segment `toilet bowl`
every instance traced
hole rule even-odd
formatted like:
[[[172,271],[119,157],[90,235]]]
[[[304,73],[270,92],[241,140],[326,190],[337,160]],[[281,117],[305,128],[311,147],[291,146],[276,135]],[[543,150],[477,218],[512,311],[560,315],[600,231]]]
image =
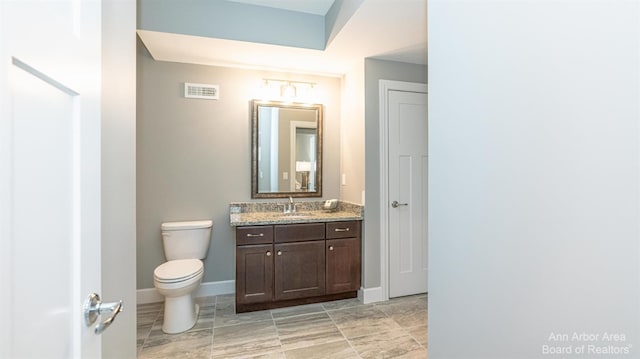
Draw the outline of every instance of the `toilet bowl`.
[[[182,332],[187,330],[194,326],[197,320],[199,309],[198,305],[194,303],[193,299],[192,292],[198,288],[202,280],[204,271],[203,264],[199,259],[182,259],[167,262],[157,267],[154,271],[154,285],[158,292],[165,297],[165,311],[162,329],[165,333],[173,334]]]
[[[154,286],[159,293],[165,297],[164,316],[162,327],[163,332],[171,334],[183,332],[193,327],[197,320],[199,309],[193,298],[194,291],[199,288],[204,272],[204,266],[201,260],[206,257],[209,245],[212,223],[209,219],[204,221],[173,222],[162,223],[162,229],[163,247],[168,261],[155,268],[154,273]]]

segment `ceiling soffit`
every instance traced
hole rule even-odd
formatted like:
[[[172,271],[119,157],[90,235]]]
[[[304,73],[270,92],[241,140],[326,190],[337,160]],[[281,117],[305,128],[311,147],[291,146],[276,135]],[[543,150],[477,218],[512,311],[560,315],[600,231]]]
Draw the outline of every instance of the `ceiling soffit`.
[[[336,0],[225,0],[228,1],[249,4],[260,6],[276,8],[293,11],[325,16]]]
[[[241,41],[321,50],[325,48],[325,16],[227,1],[193,0],[170,1],[140,0],[138,29],[143,30],[195,36]]]
[[[337,0],[325,17],[227,1],[187,0],[178,1],[182,10],[170,8],[158,9],[157,3],[168,4],[152,0],[141,0],[141,25],[138,34],[154,59],[164,61],[308,73],[340,76],[365,58],[372,58],[426,65],[427,55],[426,19],[427,15],[426,0]],[[322,23],[326,20],[332,28],[320,33],[308,24],[318,19]],[[228,23],[234,23],[238,31],[220,26],[203,26],[208,23],[215,24],[220,17],[224,17]],[[303,17],[300,21],[281,24],[274,20],[280,16],[294,14],[290,19]],[[297,40],[291,37],[274,35],[274,30],[288,34],[292,31],[301,36]],[[253,31],[264,30],[258,36],[239,25],[253,24]],[[314,37],[315,44],[295,44],[299,40],[310,41]],[[271,18],[264,17],[264,9],[271,11]],[[199,7],[216,2],[217,6]],[[231,7],[219,7],[221,3]],[[190,23],[179,20],[191,19]],[[330,40],[325,47],[325,38]],[[316,29],[324,27],[316,24]],[[215,12],[217,16],[208,16]],[[273,35],[276,39],[267,39]],[[303,25],[305,19],[310,20]]]

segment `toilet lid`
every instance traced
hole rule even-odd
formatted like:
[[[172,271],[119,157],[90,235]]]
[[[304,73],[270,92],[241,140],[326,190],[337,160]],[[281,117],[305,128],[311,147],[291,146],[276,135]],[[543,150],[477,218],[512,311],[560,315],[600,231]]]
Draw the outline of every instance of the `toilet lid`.
[[[198,275],[203,272],[203,263],[198,259],[182,259],[178,260],[172,260],[162,264],[154,270],[154,276],[155,280],[167,283],[172,282],[178,282],[190,279]]]

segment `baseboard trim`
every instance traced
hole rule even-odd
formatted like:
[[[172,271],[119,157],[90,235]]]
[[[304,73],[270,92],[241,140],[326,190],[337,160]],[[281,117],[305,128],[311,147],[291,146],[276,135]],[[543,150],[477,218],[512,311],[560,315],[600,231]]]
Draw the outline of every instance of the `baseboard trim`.
[[[197,297],[231,294],[235,293],[235,280],[229,280],[223,281],[202,283],[195,295]],[[357,296],[359,300],[366,304],[383,301],[385,301],[381,287],[374,287],[372,288],[360,288],[358,291]],[[144,304],[162,302],[164,298],[155,288],[137,289],[137,304]]]
[[[358,292],[358,299],[366,304],[377,302],[384,301],[386,300],[383,294],[382,287],[375,287],[371,288],[361,288]]]
[[[163,296],[159,294],[155,288],[147,288],[145,289],[138,289],[136,292],[136,296],[137,304],[144,304],[160,302],[164,300]]]
[[[200,287],[195,293],[195,297],[201,297],[218,295],[231,294],[235,293],[235,280],[211,282],[202,283]],[[165,298],[160,294],[159,294],[155,288],[137,289],[137,304],[144,304],[162,302]]]
[[[228,280],[226,281],[208,282],[201,285],[199,289],[196,293],[196,297],[212,296],[216,295],[233,294],[235,293],[235,280]]]

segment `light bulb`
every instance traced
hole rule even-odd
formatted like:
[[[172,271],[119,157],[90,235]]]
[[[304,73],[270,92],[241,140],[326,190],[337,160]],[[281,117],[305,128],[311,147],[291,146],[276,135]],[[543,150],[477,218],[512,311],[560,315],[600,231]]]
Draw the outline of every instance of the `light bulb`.
[[[283,98],[290,99],[290,100],[296,97],[296,87],[290,83],[286,84],[288,85],[283,85],[281,89],[281,94]]]

